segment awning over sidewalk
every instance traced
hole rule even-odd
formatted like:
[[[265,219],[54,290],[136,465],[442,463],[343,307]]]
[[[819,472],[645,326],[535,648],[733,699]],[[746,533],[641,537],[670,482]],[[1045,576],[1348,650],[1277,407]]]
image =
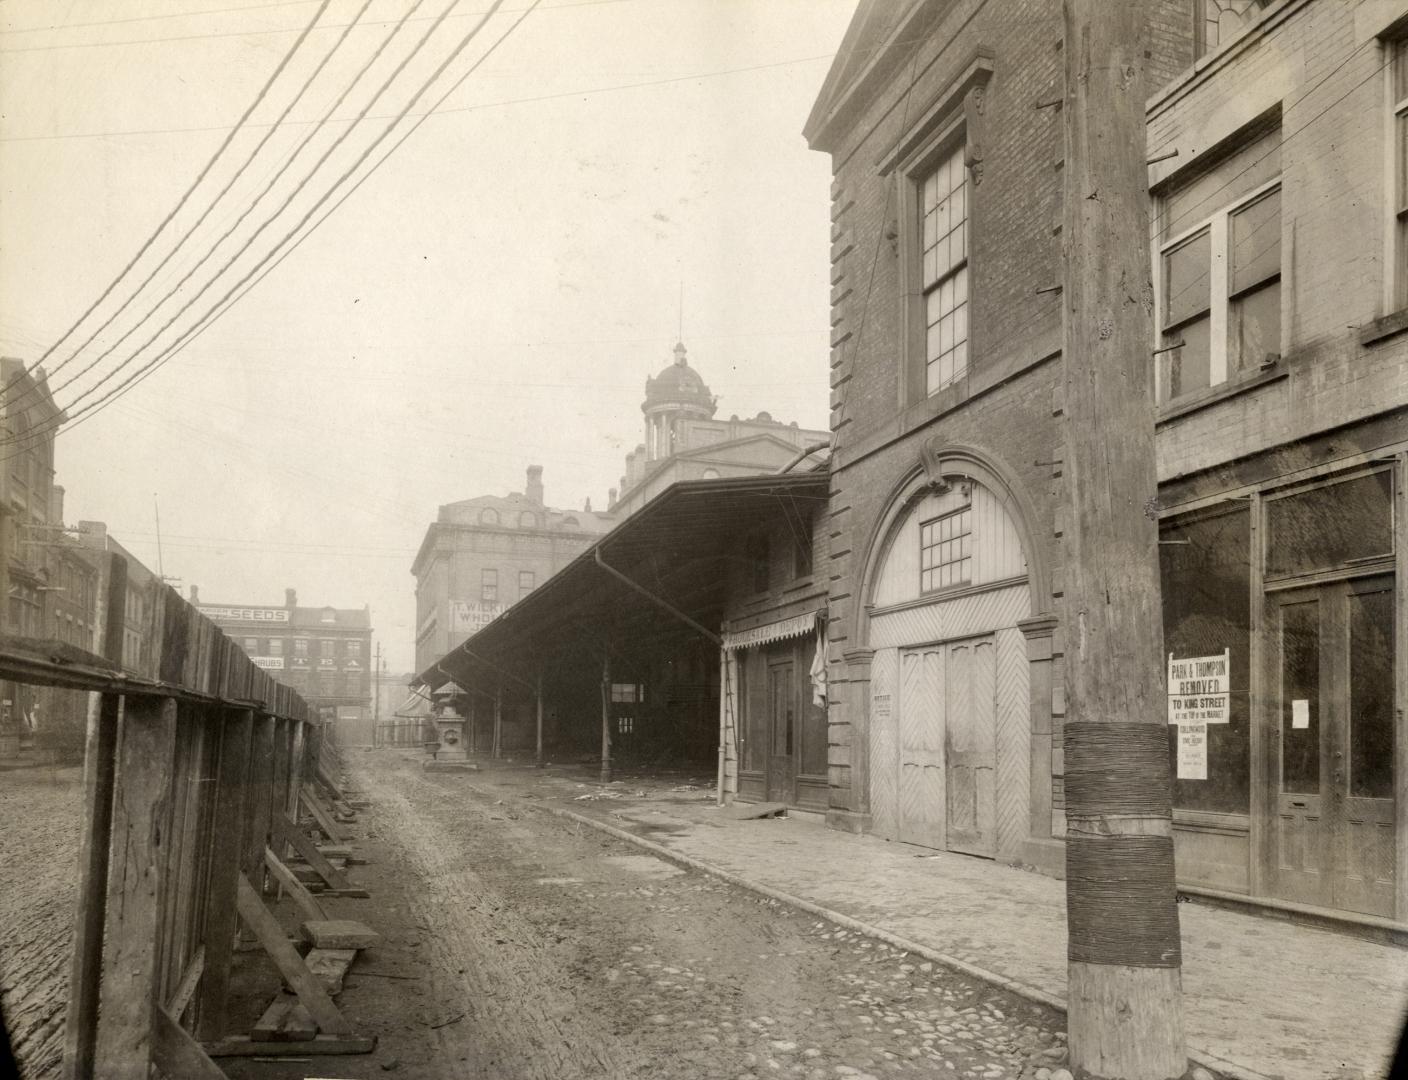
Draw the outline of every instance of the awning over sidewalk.
[[[743,630],[729,632],[723,635],[722,648],[732,650],[755,647],[777,641],[806,635],[815,629],[817,620],[821,613],[820,609]]]
[[[701,637],[701,627],[718,643],[729,580],[731,556],[738,550],[738,540],[771,516],[808,516],[828,499],[828,476],[824,471],[685,482],[671,486],[479,632],[417,676],[417,683],[434,689],[452,680],[465,688],[504,678],[526,687],[564,660],[578,661],[636,645]]]

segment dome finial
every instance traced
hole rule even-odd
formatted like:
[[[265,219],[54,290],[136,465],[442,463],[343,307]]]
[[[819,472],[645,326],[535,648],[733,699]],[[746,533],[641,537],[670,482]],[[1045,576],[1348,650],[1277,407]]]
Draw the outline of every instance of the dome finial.
[[[675,363],[682,366],[687,364],[686,354],[687,350],[682,341],[678,341],[674,347]]]

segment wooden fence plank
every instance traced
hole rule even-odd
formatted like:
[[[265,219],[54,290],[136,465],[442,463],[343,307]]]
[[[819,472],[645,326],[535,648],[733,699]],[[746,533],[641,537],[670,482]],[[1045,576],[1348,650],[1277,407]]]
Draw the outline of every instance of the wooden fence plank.
[[[217,776],[214,817],[218,827],[214,831],[210,862],[209,897],[203,930],[203,943],[207,959],[207,973],[203,976],[197,1028],[202,1040],[216,1040],[227,1034],[225,1013],[234,935],[237,930],[237,886],[245,845],[246,807],[254,713],[245,709],[228,713],[221,732],[221,744]]]
[[[104,1075],[145,1077],[151,1060],[153,1011],[157,1004],[158,955],[167,846],[170,841],[170,817],[176,725],[176,703],[169,699],[127,699],[119,739],[107,912],[104,934],[106,947],[96,1054]]]
[[[274,717],[259,712],[255,718],[247,810],[250,830],[246,838],[247,843],[244,862],[245,873],[261,893],[264,879],[263,852],[268,843],[274,746]]]
[[[345,874],[334,866],[306,833],[302,832],[286,814],[275,822],[275,830],[279,840],[291,846],[323,879],[330,888],[336,890],[347,890],[352,888]]]
[[[327,916],[321,906],[308,890],[270,848],[265,848],[265,865],[277,880],[288,892],[302,914],[304,920],[325,920]]]

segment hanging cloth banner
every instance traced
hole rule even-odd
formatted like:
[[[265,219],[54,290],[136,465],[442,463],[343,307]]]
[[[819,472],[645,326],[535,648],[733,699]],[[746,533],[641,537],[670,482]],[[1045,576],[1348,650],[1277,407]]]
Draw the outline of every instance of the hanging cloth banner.
[[[824,624],[818,629],[816,649],[809,673],[812,690],[812,699],[815,706],[825,708],[827,704],[826,636]]]
[[[722,648],[726,650],[733,650],[754,647],[772,642],[805,635],[814,630],[819,611],[811,612],[744,630],[727,633],[723,636]]]

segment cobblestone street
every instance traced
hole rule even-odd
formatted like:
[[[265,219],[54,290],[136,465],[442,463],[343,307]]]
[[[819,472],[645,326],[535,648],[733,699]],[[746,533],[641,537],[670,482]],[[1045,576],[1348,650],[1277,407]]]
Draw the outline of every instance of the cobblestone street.
[[[403,928],[367,911],[388,939],[378,967],[402,948],[415,952],[427,982],[407,989],[428,1015],[447,1018],[430,1047],[383,1022],[381,1050],[371,1059],[340,1059],[338,1075],[371,1075],[389,1061],[421,1077],[806,1077],[810,1080],[896,1076],[1042,1077],[1060,1068],[1065,1054],[1059,1015],[894,948],[533,809],[518,810],[474,787],[474,777],[428,776],[402,757],[355,756],[354,782],[369,796],[369,849],[400,852],[394,875],[410,901]],[[256,1066],[227,1064],[234,1075],[257,1076]]]

